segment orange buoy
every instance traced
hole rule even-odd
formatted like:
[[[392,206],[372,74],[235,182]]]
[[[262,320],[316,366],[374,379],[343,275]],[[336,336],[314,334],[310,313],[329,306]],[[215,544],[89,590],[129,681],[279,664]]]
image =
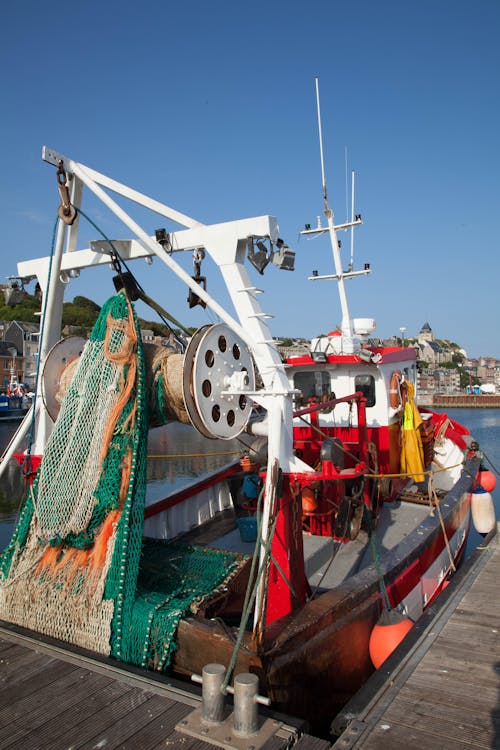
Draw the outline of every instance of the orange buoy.
[[[477,480],[480,486],[487,492],[492,492],[495,488],[497,483],[495,475],[489,470],[481,469],[478,474]]]
[[[369,647],[370,657],[375,668],[378,669],[381,665],[396,648],[414,625],[413,621],[406,617],[396,610],[390,610],[384,609],[370,636]]]

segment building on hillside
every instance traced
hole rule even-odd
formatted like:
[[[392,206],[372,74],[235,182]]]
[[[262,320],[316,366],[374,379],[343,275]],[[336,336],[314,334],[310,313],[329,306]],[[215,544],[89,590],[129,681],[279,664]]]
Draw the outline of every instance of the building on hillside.
[[[480,357],[478,358],[467,358],[464,363],[464,368],[472,378],[477,378],[481,384],[494,384],[496,392],[500,392],[500,360],[493,357]]]
[[[160,339],[161,341],[161,337],[156,337],[152,329],[141,329],[141,338],[143,343],[156,343],[156,339]]]
[[[23,302],[27,294],[24,287],[23,281],[19,278],[15,277],[11,277],[7,284],[0,284],[0,292],[2,295],[4,300],[4,304],[12,307]]]
[[[4,341],[12,343],[16,350],[16,369],[19,382],[25,383],[29,389],[34,389],[35,385],[39,343],[39,328],[37,324],[19,321],[5,321],[1,334]]]
[[[444,347],[435,340],[434,334],[428,322],[425,322],[418,335],[416,348],[418,357],[422,360],[433,365],[437,365],[452,361],[453,356],[453,352],[450,348]]]
[[[432,330],[428,322],[425,322],[422,327],[418,335],[418,343],[421,344],[434,341],[434,335]]]
[[[494,385],[496,390],[499,390],[500,386],[500,361],[492,357],[480,357],[477,364],[476,375],[482,384],[487,384]]]
[[[455,393],[461,391],[460,382],[460,374],[456,369],[438,368],[429,368],[417,373],[417,388],[419,393]]]

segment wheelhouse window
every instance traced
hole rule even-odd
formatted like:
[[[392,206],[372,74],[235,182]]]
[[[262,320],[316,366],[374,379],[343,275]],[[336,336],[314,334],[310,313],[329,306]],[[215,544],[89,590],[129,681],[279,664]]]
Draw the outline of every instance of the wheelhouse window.
[[[307,406],[309,399],[316,398],[319,400],[330,396],[331,385],[329,373],[325,371],[318,371],[314,372],[303,372],[294,374],[294,388],[302,392],[296,396],[295,402],[297,406]]]
[[[367,400],[366,406],[369,407],[374,406],[376,402],[375,393],[375,378],[371,375],[355,375],[355,392],[361,391]]]

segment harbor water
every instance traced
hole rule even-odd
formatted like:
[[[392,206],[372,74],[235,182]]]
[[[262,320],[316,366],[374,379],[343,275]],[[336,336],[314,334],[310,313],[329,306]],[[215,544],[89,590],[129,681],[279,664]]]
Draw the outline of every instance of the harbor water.
[[[218,467],[234,461],[245,449],[244,443],[237,439],[229,441],[211,440],[204,438],[189,426],[173,423],[164,428],[158,428],[151,432],[148,450],[150,457],[148,464],[148,498],[150,502],[161,499],[173,491]],[[500,469],[500,409],[446,409],[449,417],[465,425],[479,444],[485,456],[485,467],[493,471],[497,478],[497,486],[493,493],[497,520],[500,519],[500,478],[497,473]],[[16,461],[12,459],[0,481],[0,550],[4,549],[10,539],[18,512],[26,492],[22,471]],[[16,428],[16,423],[0,423],[0,451],[4,450]],[[471,527],[467,550],[467,555],[481,542],[481,536]]]
[[[435,408],[435,412],[445,412],[452,419],[464,425],[479,444],[480,448],[484,455],[484,466],[495,474],[497,485],[492,494],[497,522],[500,518],[500,408],[492,409],[475,408],[469,409],[462,408],[450,409],[441,409]],[[482,539],[471,523],[471,530],[469,535],[466,556],[476,548]]]

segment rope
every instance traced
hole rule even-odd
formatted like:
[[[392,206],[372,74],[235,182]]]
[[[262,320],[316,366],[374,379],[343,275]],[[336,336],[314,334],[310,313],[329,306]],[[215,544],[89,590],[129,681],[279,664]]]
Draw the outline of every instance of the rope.
[[[417,476],[422,474],[431,476],[432,474],[463,466],[463,462],[451,466],[434,469],[424,470],[419,472],[389,473],[375,473],[368,469],[365,474],[371,478],[395,478]],[[314,425],[312,425],[302,417],[298,417],[306,424],[321,435],[325,439],[331,437]],[[344,453],[344,454],[357,462],[359,458],[347,450],[342,446],[338,446]]]
[[[329,571],[339,550],[342,545],[342,542],[334,540],[332,536],[333,546],[332,554],[330,560],[327,565],[313,591],[312,591],[310,599],[314,599],[318,592],[325,577]]]
[[[483,452],[482,451],[483,458],[485,458],[488,462],[492,468],[495,473],[499,476],[500,476],[500,472],[495,466],[489,457]]]
[[[392,473],[382,474],[377,474],[367,471],[366,474],[372,478],[392,478],[405,477],[418,476],[422,474],[429,475],[430,478],[434,474],[445,471],[462,466],[463,466],[463,462],[458,463],[444,468],[444,466],[437,469],[430,469],[417,472]]]
[[[234,455],[240,455],[240,451],[230,451],[228,452],[215,452],[199,453],[177,454],[148,454],[147,457],[149,459],[168,459],[187,458],[219,456]]]
[[[77,212],[87,220],[91,225],[110,245],[112,252],[133,278],[141,299],[157,313],[169,330],[175,333],[169,324],[169,322],[178,327],[184,334],[189,336],[191,334],[186,327],[174,318],[157,303],[148,296],[145,291],[137,280],[133,275],[123,258],[113,243],[94,221],[79,208],[75,207]],[[183,342],[180,342],[184,346]]]
[[[250,614],[254,604],[261,578],[267,566],[271,553],[271,546],[278,518],[277,513],[272,519],[268,531],[268,536],[266,542],[262,541],[261,537],[263,518],[260,512],[260,507],[262,503],[264,492],[264,486],[259,495],[257,503],[257,537],[253,555],[249,577],[249,582],[246,591],[238,633],[231,657],[221,689],[224,694],[229,683],[236,664],[237,659]],[[259,549],[262,545],[264,549],[264,555],[258,569],[257,574],[254,581],[255,568],[259,559]]]
[[[430,476],[428,485],[429,499],[429,504],[431,508],[431,514],[433,514],[433,508],[435,507],[437,511],[447,550],[449,557],[451,569],[455,572],[456,568],[447,535],[445,526],[440,507],[440,501],[435,490],[432,480]]]
[[[378,578],[379,586],[384,605],[387,611],[391,611],[392,607],[390,602],[388,593],[380,563],[380,558],[376,543],[376,532],[373,527],[372,522],[372,515],[368,508],[365,509],[369,529],[368,530],[370,543],[374,564]]]

